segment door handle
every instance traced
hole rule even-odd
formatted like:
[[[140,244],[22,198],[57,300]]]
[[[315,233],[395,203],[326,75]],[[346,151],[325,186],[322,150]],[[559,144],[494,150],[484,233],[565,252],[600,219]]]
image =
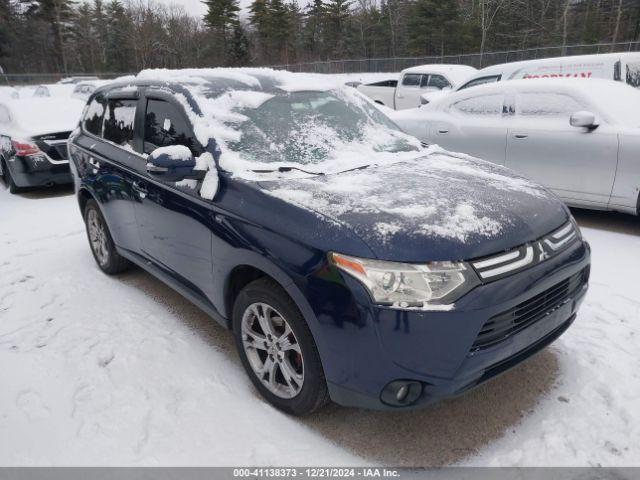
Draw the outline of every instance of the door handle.
[[[88,163],[91,167],[94,175],[97,174],[100,168],[100,162],[94,158],[90,156],[88,159]]]
[[[138,193],[140,197],[140,198],[144,198],[147,196],[148,192],[147,188],[145,183],[143,182],[134,181],[132,184],[132,189]]]
[[[445,134],[449,133],[449,130],[447,129],[438,129],[438,133],[441,134]]]
[[[526,134],[514,134],[514,137],[517,139],[523,139],[528,138],[528,135]]]

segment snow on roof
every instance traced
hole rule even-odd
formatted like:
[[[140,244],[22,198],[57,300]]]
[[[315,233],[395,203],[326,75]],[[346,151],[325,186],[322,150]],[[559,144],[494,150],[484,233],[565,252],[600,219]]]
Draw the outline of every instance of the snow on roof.
[[[637,112],[640,111],[640,91],[622,82],[595,78],[587,80],[579,78],[542,78],[540,79],[523,79],[492,83],[476,86],[470,89],[464,89],[437,100],[430,104],[428,108],[438,108],[458,99],[493,93],[512,92],[546,92],[564,93],[581,99],[588,107],[593,109],[595,114],[603,116],[606,121],[630,127],[640,127],[640,119]]]
[[[460,83],[476,73],[478,70],[471,66],[454,64],[425,64],[404,69],[400,74],[410,73],[429,74],[431,73],[444,75],[451,81],[456,84]]]
[[[554,57],[505,63],[494,65],[478,70],[475,77],[481,77],[489,74],[516,71],[526,66],[530,66],[551,65],[549,66],[562,65],[589,64],[596,62],[614,62],[622,59],[629,60],[629,58],[635,58],[640,60],[640,52],[619,52],[617,53],[596,54],[588,55],[578,55],[559,57]]]
[[[31,135],[70,131],[77,127],[85,102],[72,98],[26,98],[2,102],[9,110],[13,124],[26,134]]]
[[[118,79],[118,85],[124,87],[140,82],[159,82],[176,83],[186,89],[196,103],[201,112],[196,111],[186,95],[174,92],[175,98],[181,103],[190,119],[196,136],[200,143],[205,146],[214,138],[222,154],[221,164],[226,170],[239,174],[246,173],[250,167],[254,170],[265,166],[252,162],[249,166],[239,153],[228,147],[230,143],[239,141],[241,134],[236,125],[249,119],[238,110],[259,107],[275,95],[303,91],[333,91],[345,101],[356,105],[365,103],[372,105],[371,101],[352,88],[344,85],[341,78],[335,78],[327,75],[298,73],[262,68],[212,68],[173,70],[161,69],[145,70],[135,76]],[[221,90],[212,94],[210,89],[218,84],[223,84]],[[414,138],[399,132],[397,134],[417,142]],[[270,163],[269,168],[280,166]]]

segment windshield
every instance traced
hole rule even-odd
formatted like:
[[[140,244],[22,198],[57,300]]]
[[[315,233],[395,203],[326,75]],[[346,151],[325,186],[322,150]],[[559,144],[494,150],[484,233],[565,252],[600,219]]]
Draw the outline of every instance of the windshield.
[[[420,149],[420,144],[400,131],[392,121],[365,100],[339,91],[325,92],[306,92],[283,93],[272,97],[257,107],[246,107],[236,109],[244,118],[225,122],[240,133],[237,140],[229,142],[226,147],[238,154],[242,160],[257,163],[255,168],[265,168],[257,164],[271,164],[272,168],[277,168],[274,164],[292,164],[300,166],[310,166],[328,163],[338,163],[345,168],[352,168],[355,157],[359,157],[359,165],[374,163],[376,154],[416,151]],[[319,171],[324,168],[312,168]]]

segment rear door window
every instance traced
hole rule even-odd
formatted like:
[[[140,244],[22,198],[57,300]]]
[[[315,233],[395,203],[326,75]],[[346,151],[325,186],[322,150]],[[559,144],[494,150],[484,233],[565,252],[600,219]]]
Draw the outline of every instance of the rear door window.
[[[134,126],[136,108],[137,100],[131,99],[108,99],[107,106],[104,116],[104,120],[103,135],[104,139],[124,148],[133,150]]]
[[[420,74],[405,74],[402,80],[402,86],[407,87],[418,87],[421,85],[422,75]]]
[[[452,87],[448,81],[444,76],[440,75],[435,75],[433,74],[428,77],[427,87],[441,90],[448,87]]]
[[[87,132],[97,136],[102,136],[102,125],[106,107],[106,100],[103,95],[98,95],[89,103],[83,121],[83,129]]]
[[[516,95],[516,115],[530,117],[559,118],[568,119],[572,114],[581,110],[585,110],[588,108],[576,99],[568,95],[556,93],[532,93],[521,93]]]
[[[166,146],[177,145],[183,145],[189,148],[194,156],[198,156],[202,153],[202,149],[200,145],[194,137],[190,126],[176,106],[164,100],[148,99],[145,114],[144,139],[144,153],[149,154],[157,148]]]

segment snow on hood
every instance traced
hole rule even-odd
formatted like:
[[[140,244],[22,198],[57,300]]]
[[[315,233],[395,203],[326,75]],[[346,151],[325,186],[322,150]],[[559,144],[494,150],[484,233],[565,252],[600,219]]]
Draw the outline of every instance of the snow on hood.
[[[567,213],[560,201],[542,187],[514,174],[505,168],[469,157],[450,154],[438,148],[432,148],[428,155],[400,162],[375,166],[343,173],[301,179],[264,182],[260,184],[270,195],[312,211],[321,216],[351,227],[369,245],[379,258],[413,261],[442,259],[457,260],[475,258],[519,245],[540,237],[567,221]]]

